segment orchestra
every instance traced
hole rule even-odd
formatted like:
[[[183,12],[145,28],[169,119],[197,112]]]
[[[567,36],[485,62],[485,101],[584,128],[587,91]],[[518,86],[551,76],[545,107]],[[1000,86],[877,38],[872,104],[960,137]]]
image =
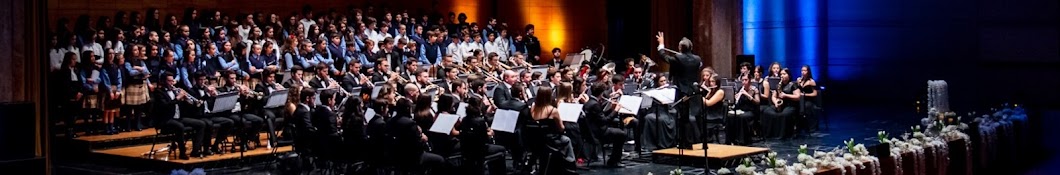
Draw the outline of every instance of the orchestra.
[[[769,66],[769,74],[762,75],[759,67],[743,62],[735,82],[727,82],[690,51],[691,43],[682,42],[677,52],[663,47],[663,33],[657,34],[659,55],[671,65],[666,72],[651,72],[656,63],[643,53],[625,60],[624,67],[618,67],[602,54],[584,58],[584,62],[567,66],[559,48],[553,49],[552,62],[539,63],[541,43],[533,34],[534,25],[526,25],[524,34],[510,33],[507,25],[490,22],[487,30],[477,30],[477,24],[448,26],[401,18],[361,18],[352,19],[312,21],[291,26],[249,23],[230,29],[223,26],[190,26],[197,34],[187,34],[188,26],[177,27],[182,35],[169,42],[169,32],[154,29],[139,37],[140,30],[119,33],[125,46],[100,49],[107,53],[95,53],[96,47],[58,54],[50,80],[64,86],[58,94],[66,123],[74,123],[79,111],[90,111],[88,115],[102,115],[105,123],[91,128],[69,128],[66,136],[75,138],[78,130],[112,134],[151,127],[180,130],[177,139],[193,141],[190,157],[184,154],[185,145],[179,144],[180,160],[263,148],[276,149],[284,141],[294,141],[295,151],[335,159],[358,159],[373,165],[389,164],[430,169],[444,169],[446,159],[460,153],[474,156],[470,160],[489,161],[491,173],[503,173],[507,166],[523,171],[537,163],[523,155],[539,150],[535,146],[549,147],[556,155],[558,173],[587,166],[586,160],[622,168],[622,152],[640,153],[668,147],[691,148],[691,143],[706,142],[707,124],[690,122],[722,119],[728,111],[744,111],[734,117],[761,120],[762,128],[754,132],[745,130],[748,123],[726,122],[727,143],[749,144],[750,137],[791,137],[799,116],[812,115],[807,109],[813,105],[806,99],[819,95],[808,65],[795,75],[778,63]],[[519,113],[514,131],[499,131],[493,127],[508,110]],[[583,104],[575,121],[560,120],[561,104]],[[464,115],[445,132],[434,131],[435,123],[446,115]],[[219,111],[214,109],[222,96],[238,95],[234,109]],[[666,131],[648,129],[665,119],[678,121],[679,128]],[[501,166],[486,156],[507,153],[514,163]],[[265,107],[276,94],[286,94],[283,105]],[[648,105],[619,103],[622,98],[642,98]],[[76,33],[53,36],[59,41],[78,41]],[[678,137],[658,136],[652,132],[677,132]],[[183,136],[184,125],[197,131],[190,137]],[[650,94],[669,89],[668,99]],[[631,109],[643,109],[633,114],[619,112]],[[625,143],[634,145],[632,150],[623,150]],[[243,38],[241,29],[251,32]],[[599,67],[598,59],[609,63]],[[541,136],[525,136],[539,131]],[[607,161],[595,156],[606,154]],[[737,97],[726,102],[727,95]],[[780,79],[773,85],[769,79]],[[611,145],[606,153],[603,145]]]

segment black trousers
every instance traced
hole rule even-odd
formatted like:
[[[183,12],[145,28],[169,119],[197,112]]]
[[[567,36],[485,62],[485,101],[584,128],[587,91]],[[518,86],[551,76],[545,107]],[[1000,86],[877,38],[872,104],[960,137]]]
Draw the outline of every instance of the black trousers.
[[[264,119],[254,114],[246,113],[234,113],[228,116],[234,123],[236,127],[242,129],[238,134],[240,134],[242,141],[246,141],[258,143],[260,140],[257,134],[263,126]]]
[[[283,123],[284,121],[283,117],[278,114],[282,114],[282,108],[275,108],[273,109],[264,109],[262,113],[264,118],[264,122],[267,127],[269,143],[273,145],[277,144],[277,139],[276,130],[281,129],[282,125],[278,125],[275,123]]]
[[[677,147],[683,149],[692,149],[693,140],[695,140],[694,128],[695,123],[691,119],[689,100],[681,101],[676,105],[677,111],[677,122],[678,132],[677,139],[678,137]],[[677,90],[675,98],[679,100],[689,95]]]
[[[184,155],[186,149],[185,142],[187,138],[184,131],[184,127],[191,127],[193,135],[191,139],[192,143],[192,152],[196,153],[200,151],[203,138],[204,130],[206,126],[205,122],[201,120],[189,118],[179,118],[177,119],[169,119],[165,121],[160,123],[161,124],[160,128],[163,133],[174,133],[176,136],[173,141],[177,143],[181,155]]]
[[[601,142],[608,143],[612,144],[612,148],[610,154],[606,163],[611,164],[615,164],[620,162],[622,158],[623,145],[627,137],[627,133],[623,129],[619,128],[612,127],[608,127],[602,131],[603,137]]]
[[[212,146],[215,147],[219,147],[220,141],[226,139],[232,129],[234,125],[234,121],[228,117],[224,117],[216,115],[208,115],[201,119],[201,120],[205,122],[208,127],[207,128],[204,137],[208,137],[217,134],[212,144],[209,139],[205,139],[203,146],[208,147]]]

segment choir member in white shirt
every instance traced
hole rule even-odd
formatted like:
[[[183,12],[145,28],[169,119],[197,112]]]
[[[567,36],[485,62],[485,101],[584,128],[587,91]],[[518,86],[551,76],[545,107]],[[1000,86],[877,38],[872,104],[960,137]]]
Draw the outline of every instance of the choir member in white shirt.
[[[124,54],[125,50],[125,40],[124,31],[120,29],[116,28],[115,28],[106,33],[108,34],[107,40],[104,47],[106,49],[114,49],[115,53],[116,54],[120,55]]]
[[[486,47],[484,49],[488,55],[490,53],[495,53],[497,54],[499,58],[507,58],[508,54],[506,50],[506,45],[500,45],[503,43],[496,42],[502,40],[497,38],[496,37],[496,33],[491,32],[487,34],[488,38],[488,39],[484,46]],[[507,62],[506,60],[503,61]]]
[[[94,55],[98,58],[102,58],[103,56],[103,47],[101,43],[104,41],[105,35],[105,30],[99,30],[97,31],[93,29],[88,30],[94,33],[89,39],[88,42],[83,45],[82,51],[92,51]]]

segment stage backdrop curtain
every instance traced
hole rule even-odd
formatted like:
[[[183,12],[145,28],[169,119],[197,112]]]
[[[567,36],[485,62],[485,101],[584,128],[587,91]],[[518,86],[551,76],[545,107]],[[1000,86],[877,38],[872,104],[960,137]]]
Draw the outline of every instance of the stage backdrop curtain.
[[[645,35],[652,35],[660,31],[666,33],[666,46],[670,49],[677,49],[677,44],[683,36],[693,41],[693,52],[701,57],[705,66],[712,66],[723,77],[731,77],[735,65],[735,55],[743,54],[742,43],[743,38],[742,31],[742,1],[726,0],[705,0],[701,1],[679,0],[665,0],[661,1],[652,1],[652,33]],[[657,59],[662,57],[653,51],[652,57]],[[663,70],[668,70],[668,65],[660,65]]]

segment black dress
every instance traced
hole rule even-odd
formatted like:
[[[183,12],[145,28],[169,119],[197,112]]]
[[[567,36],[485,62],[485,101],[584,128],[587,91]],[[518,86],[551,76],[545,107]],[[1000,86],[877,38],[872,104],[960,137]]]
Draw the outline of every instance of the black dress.
[[[750,144],[751,126],[755,119],[755,113],[759,109],[759,105],[753,102],[753,98],[757,98],[758,94],[752,94],[753,97],[748,97],[741,94],[735,104],[734,110],[742,111],[743,113],[732,114],[729,118],[726,119],[726,142],[739,145],[746,145]]]
[[[797,103],[796,101],[788,99],[784,99],[782,103],[779,107],[771,104],[764,109],[762,113],[762,121],[764,137],[769,138],[776,138],[789,136],[794,128],[794,121],[795,107],[793,103]],[[796,87],[791,82],[786,84],[782,84],[778,90],[785,94],[789,94],[793,93]]]
[[[801,117],[800,123],[800,128],[804,128],[813,129],[817,128],[818,120],[817,116],[816,103],[816,97],[801,96],[799,102],[799,113]],[[812,93],[816,90],[816,86],[809,86],[811,85],[801,86],[800,84],[799,90],[804,94]]]
[[[571,170],[574,168],[574,162],[575,160],[573,147],[570,138],[565,136],[563,132],[559,131],[559,127],[552,117],[544,118],[546,119],[535,120],[531,117],[525,117],[528,119],[525,123],[523,131],[524,142],[531,152],[538,152],[547,153],[549,152],[559,154],[552,157],[562,157],[563,163],[558,163],[561,168],[546,170],[550,172],[555,171],[562,171],[562,169]],[[551,114],[551,110],[550,112],[545,114]],[[557,165],[557,162],[552,163]],[[547,159],[543,157],[538,158]],[[529,113],[533,112],[525,112]],[[552,174],[556,173],[548,173]]]

